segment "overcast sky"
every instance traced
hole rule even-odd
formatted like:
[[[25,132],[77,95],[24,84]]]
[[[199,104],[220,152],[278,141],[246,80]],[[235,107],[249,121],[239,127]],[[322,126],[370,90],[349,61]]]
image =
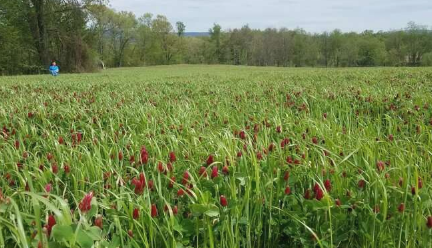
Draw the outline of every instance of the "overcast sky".
[[[275,28],[286,27],[292,29],[299,27],[309,32],[315,32],[330,31],[336,28],[346,31],[360,31],[371,29],[376,31],[398,29],[403,28],[410,21],[425,25],[432,26],[432,0],[110,0],[110,5],[117,10],[125,10],[134,12],[138,16],[147,13],[166,15],[172,23],[182,20],[185,24],[187,32],[198,31],[196,32],[206,31],[216,23],[220,24],[223,29],[238,28],[248,23],[251,28]]]

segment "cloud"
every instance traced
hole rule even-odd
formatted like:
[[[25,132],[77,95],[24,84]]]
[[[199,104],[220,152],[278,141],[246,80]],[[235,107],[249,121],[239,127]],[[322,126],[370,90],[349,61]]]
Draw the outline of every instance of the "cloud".
[[[207,31],[214,23],[218,23],[225,29],[241,27],[245,24],[249,24],[251,28],[258,28],[263,29],[269,27],[278,28],[282,27],[293,28],[301,27],[310,32],[330,31],[337,28],[346,31],[362,31],[366,29],[379,30],[399,29],[405,27],[409,21],[431,26],[430,12],[432,8],[432,1],[426,0],[316,0],[193,0],[111,0],[111,5],[114,9],[131,11],[140,16],[145,13],[161,14],[167,16],[172,22],[183,21],[187,27],[187,31]]]

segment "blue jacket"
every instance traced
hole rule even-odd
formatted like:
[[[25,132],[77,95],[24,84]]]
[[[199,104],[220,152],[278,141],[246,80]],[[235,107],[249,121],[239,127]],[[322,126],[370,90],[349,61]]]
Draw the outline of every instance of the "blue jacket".
[[[59,72],[59,67],[57,66],[50,66],[49,69],[51,72]]]

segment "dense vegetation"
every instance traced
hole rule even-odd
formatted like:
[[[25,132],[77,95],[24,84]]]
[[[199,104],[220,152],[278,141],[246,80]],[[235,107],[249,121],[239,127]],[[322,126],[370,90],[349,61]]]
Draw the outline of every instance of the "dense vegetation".
[[[432,70],[428,68],[390,69],[297,69],[215,66],[171,66],[140,69],[123,69],[107,70],[100,74],[76,74],[58,77],[39,76],[2,77],[0,81],[0,247],[8,247],[104,247],[375,247],[429,247],[432,241],[432,191],[431,176],[432,123],[431,104]]]
[[[183,63],[194,64],[221,64],[296,67],[306,66],[323,67],[376,66],[432,66],[432,33],[429,27],[410,23],[405,29],[383,32],[365,31],[361,33],[344,33],[338,30],[329,33],[313,34],[301,29],[292,30],[280,29],[253,30],[247,26],[237,29],[224,31],[217,23],[211,28],[209,37],[184,37],[187,26],[180,21],[173,25],[164,16],[147,14],[138,18],[130,12],[116,11],[107,7],[107,1],[101,0],[1,0],[0,5],[0,74],[22,74],[46,72],[46,68],[52,60],[57,60],[63,72],[78,72],[89,71],[106,66],[112,67],[173,64]]]

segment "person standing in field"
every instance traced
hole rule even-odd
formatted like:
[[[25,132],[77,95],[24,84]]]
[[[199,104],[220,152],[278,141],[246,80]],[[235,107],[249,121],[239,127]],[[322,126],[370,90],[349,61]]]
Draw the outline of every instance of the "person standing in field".
[[[50,73],[54,76],[58,76],[59,72],[59,68],[54,60],[49,68]]]

